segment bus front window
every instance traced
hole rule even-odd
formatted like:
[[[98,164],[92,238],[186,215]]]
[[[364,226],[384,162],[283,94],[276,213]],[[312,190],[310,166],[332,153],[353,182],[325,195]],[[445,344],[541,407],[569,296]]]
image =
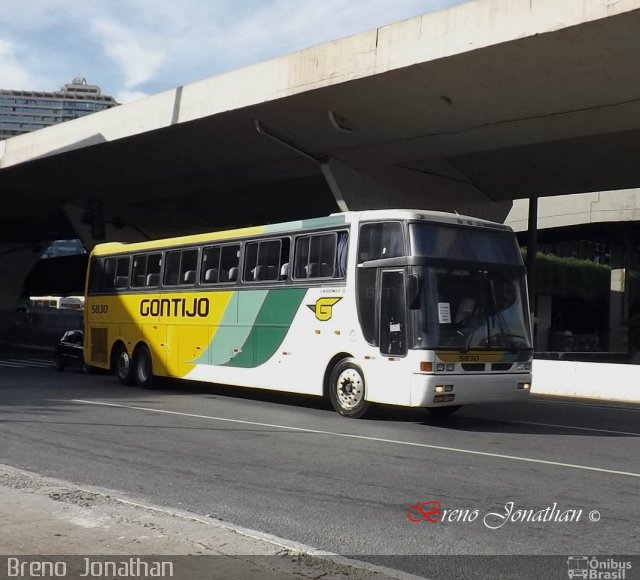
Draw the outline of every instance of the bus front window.
[[[482,268],[461,269],[442,267],[422,267],[420,273],[422,284],[421,308],[416,314],[416,346],[424,348],[448,348],[466,351],[472,349],[522,350],[531,348],[528,325],[523,274],[516,270],[493,271]]]

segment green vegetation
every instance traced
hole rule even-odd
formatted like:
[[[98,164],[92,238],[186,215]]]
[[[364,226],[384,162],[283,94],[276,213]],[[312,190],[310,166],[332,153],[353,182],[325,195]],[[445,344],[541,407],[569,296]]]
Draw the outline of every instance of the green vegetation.
[[[555,296],[580,298],[591,301],[599,299],[608,300],[608,293],[610,285],[610,266],[596,264],[590,261],[573,258],[562,258],[554,255],[538,253],[536,259],[536,270],[534,290],[538,294],[546,294]],[[522,249],[523,257],[526,262],[526,249]]]

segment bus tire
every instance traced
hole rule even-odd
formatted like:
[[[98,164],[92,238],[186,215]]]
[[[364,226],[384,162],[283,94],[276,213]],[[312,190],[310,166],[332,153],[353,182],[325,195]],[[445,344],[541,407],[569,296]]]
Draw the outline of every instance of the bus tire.
[[[365,383],[364,374],[362,370],[353,358],[346,358],[339,361],[332,370],[329,381],[329,393],[331,402],[335,410],[343,416],[351,418],[360,418],[364,416],[369,408],[369,402],[365,400]]]
[[[133,359],[133,375],[136,385],[145,388],[150,388],[153,384],[152,359],[150,351],[146,345],[140,345],[135,351]]]
[[[133,377],[131,357],[126,349],[123,345],[120,345],[114,352],[112,365],[114,374],[116,375],[118,382],[127,386],[132,385],[134,381]]]
[[[461,408],[461,405],[449,405],[451,406],[437,407],[428,407],[426,408],[429,413],[436,417],[443,417],[451,415],[456,412]]]
[[[85,361],[84,356],[83,356],[82,360],[82,364],[81,368],[83,373],[88,375],[93,374],[95,369],[89,364]]]

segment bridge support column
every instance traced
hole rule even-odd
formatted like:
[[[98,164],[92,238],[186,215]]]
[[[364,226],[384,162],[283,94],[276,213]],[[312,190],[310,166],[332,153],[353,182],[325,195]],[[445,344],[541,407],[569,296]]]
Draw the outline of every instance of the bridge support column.
[[[376,209],[416,209],[455,212],[503,223],[512,207],[512,201],[495,201],[488,198],[480,202],[476,201],[481,193],[469,184],[467,194],[458,192],[454,195],[451,189],[452,180],[446,177],[430,175],[417,171],[396,167],[385,167],[383,174],[371,167],[356,169],[334,158],[330,157],[321,162],[322,171],[333,194],[340,211]],[[383,181],[390,173],[394,173],[396,187],[387,184]]]
[[[611,281],[610,285],[608,350],[614,352],[627,352],[629,348],[629,330],[627,324],[629,317],[629,285],[628,274],[632,253],[634,249],[630,234],[626,229],[620,238],[612,240],[611,255]]]

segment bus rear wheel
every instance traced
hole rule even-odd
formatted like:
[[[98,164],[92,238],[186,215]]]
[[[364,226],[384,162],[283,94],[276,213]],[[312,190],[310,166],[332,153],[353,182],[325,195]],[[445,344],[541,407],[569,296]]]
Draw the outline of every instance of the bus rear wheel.
[[[365,382],[363,372],[353,358],[345,358],[338,362],[332,371],[330,376],[329,391],[331,402],[335,410],[340,414],[346,417],[353,418],[360,418],[364,416],[369,408],[369,402],[365,400]]]
[[[133,376],[131,358],[128,352],[124,346],[120,346],[114,353],[112,360],[112,369],[119,382],[124,385],[133,385]]]
[[[133,360],[133,376],[136,384],[141,387],[146,388],[151,387],[153,383],[152,360],[149,349],[145,345],[141,345],[136,349]]]

